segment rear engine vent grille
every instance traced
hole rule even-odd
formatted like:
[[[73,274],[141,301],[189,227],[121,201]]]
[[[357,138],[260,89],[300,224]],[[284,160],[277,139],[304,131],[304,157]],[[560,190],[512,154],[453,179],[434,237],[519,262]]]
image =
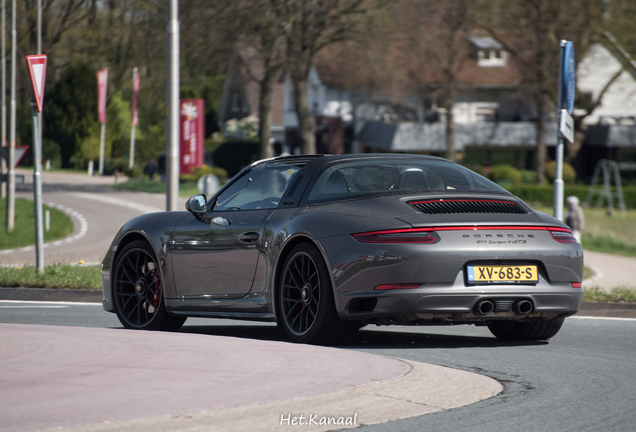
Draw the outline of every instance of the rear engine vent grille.
[[[441,199],[439,200],[433,200],[409,202],[410,205],[425,214],[449,214],[472,213],[486,213],[509,214],[528,214],[525,210],[515,202],[502,201],[496,200],[462,199]]]

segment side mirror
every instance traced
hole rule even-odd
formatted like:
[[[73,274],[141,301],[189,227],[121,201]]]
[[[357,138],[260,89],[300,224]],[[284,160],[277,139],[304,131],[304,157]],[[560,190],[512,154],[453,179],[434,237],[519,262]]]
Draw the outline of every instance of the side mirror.
[[[203,214],[204,215],[206,211],[206,206],[207,200],[205,194],[200,194],[192,197],[188,199],[185,206],[187,211],[193,214],[199,220]]]

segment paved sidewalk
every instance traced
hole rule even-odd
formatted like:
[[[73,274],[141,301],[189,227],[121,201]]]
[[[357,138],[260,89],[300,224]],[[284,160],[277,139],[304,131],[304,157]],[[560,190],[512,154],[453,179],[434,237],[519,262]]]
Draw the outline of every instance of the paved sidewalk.
[[[59,186],[62,185],[80,185],[95,186],[97,185],[110,186],[116,183],[126,182],[128,179],[125,175],[121,174],[117,176],[101,176],[97,175],[89,176],[88,173],[81,173],[50,171],[42,170],[41,175],[43,184]],[[25,183],[23,184],[33,184],[33,169],[16,168],[16,174],[24,175]]]
[[[47,429],[81,431],[275,431],[302,415],[306,423],[313,414],[317,423],[323,418],[343,419],[343,425],[373,424],[411,417],[466,405],[494,396],[504,389],[495,379],[464,371],[348,350],[280,342],[194,334],[53,326],[0,324],[0,369],[3,377],[0,389],[0,430],[20,432]],[[332,425],[305,425],[301,430],[318,431],[338,429]]]
[[[636,266],[636,258],[622,256],[584,250],[584,257],[585,265],[595,272],[594,276],[584,281],[582,285],[586,288],[598,287],[602,290],[608,291],[612,288],[617,287],[626,287],[636,289],[636,277],[634,277]]]

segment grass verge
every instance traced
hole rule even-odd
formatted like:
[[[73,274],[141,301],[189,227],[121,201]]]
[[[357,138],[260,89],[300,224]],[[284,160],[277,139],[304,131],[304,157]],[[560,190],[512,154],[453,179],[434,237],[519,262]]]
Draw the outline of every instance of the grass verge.
[[[0,268],[0,287],[19,287],[60,289],[101,289],[101,270],[100,266],[74,266],[66,264],[47,265],[43,273],[37,273],[35,266],[30,266],[6,268]]]
[[[597,252],[601,252],[626,256],[636,257],[636,210],[632,209],[628,209],[624,215],[620,212],[616,212],[616,214],[611,216],[606,212],[593,209],[584,209],[585,219],[585,229],[582,235],[582,239],[581,243],[584,249]],[[552,214],[552,208],[539,205],[534,206],[530,204],[534,209],[544,212],[548,214]]]
[[[140,192],[157,193],[166,194],[166,183],[161,182],[161,181],[145,179],[129,179],[128,181],[111,186],[116,189],[136,191]],[[189,197],[200,193],[195,182],[180,182],[179,187],[179,195],[185,197]]]
[[[16,287],[60,289],[101,289],[101,271],[99,266],[76,266],[60,264],[46,266],[44,273],[37,273],[34,266],[7,268],[0,268],[0,287]],[[583,300],[587,302],[621,302],[636,303],[636,290],[625,287],[613,288],[610,292],[601,291],[597,288],[584,288]]]
[[[33,202],[29,200],[20,198],[15,198],[15,223],[13,232],[9,233],[5,232],[6,208],[6,199],[0,199],[0,220],[2,225],[0,228],[0,249],[11,249],[35,244],[35,228],[34,209]],[[43,211],[50,210],[50,230],[44,232],[44,241],[49,242],[71,235],[74,229],[72,220],[64,213],[56,209],[47,206],[43,206]]]
[[[590,234],[583,232],[581,242],[585,249],[597,252],[602,252],[612,254],[616,254],[625,256],[636,257],[636,246],[621,239],[616,237]]]
[[[613,302],[636,303],[636,290],[626,287],[617,287],[612,289],[608,292],[602,291],[599,288],[596,287],[592,288],[584,288],[583,293],[583,301],[590,302]]]

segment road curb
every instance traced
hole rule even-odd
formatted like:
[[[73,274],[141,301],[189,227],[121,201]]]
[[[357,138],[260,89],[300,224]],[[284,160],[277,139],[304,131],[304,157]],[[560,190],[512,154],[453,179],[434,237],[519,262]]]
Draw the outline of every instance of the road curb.
[[[27,301],[77,302],[96,303],[102,303],[103,296],[101,290],[80,289],[55,289],[33,288],[4,288],[0,287],[0,300]],[[576,316],[606,317],[627,318],[636,318],[636,303],[623,303],[583,302],[581,308]]]
[[[42,301],[65,302],[76,302],[101,303],[103,298],[101,290],[79,289],[55,289],[33,288],[12,288],[0,287],[0,300],[27,301]]]
[[[636,318],[636,303],[614,303],[592,302],[584,302],[577,316],[602,317],[627,318]]]

